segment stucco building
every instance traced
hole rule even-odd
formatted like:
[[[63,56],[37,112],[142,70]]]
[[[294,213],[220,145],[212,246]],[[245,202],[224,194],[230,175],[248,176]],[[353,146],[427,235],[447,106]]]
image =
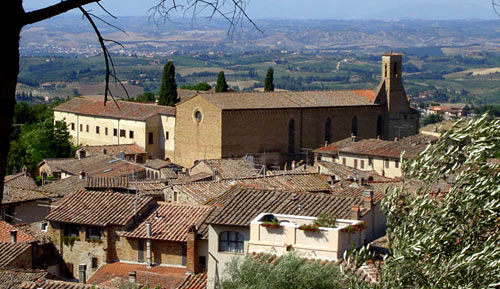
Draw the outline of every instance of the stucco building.
[[[301,157],[305,149],[314,149],[321,145],[348,137],[353,134],[362,138],[374,138],[379,136],[383,139],[392,139],[403,136],[413,135],[418,132],[418,112],[410,106],[402,82],[402,54],[389,53],[382,56],[382,79],[377,90],[324,91],[228,93],[204,93],[177,104],[176,108],[175,147],[175,162],[190,168],[196,161],[204,159],[216,159],[249,155],[254,156],[256,164],[281,164]]]
[[[150,156],[163,159],[172,158],[174,154],[175,107],[123,101],[103,103],[102,96],[89,96],[87,97],[76,97],[54,108],[54,120],[66,122],[74,144],[95,146],[100,145],[111,145],[136,144]]]

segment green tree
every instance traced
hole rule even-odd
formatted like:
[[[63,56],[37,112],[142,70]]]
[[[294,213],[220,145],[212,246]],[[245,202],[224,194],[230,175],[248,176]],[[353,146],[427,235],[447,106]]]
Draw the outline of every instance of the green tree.
[[[273,69],[274,68],[270,67],[267,72],[264,85],[264,91],[274,91],[273,76]]]
[[[228,90],[228,86],[226,82],[224,72],[222,71],[220,71],[218,75],[216,86],[215,88],[215,92],[227,92]]]
[[[165,65],[163,71],[161,88],[159,93],[158,104],[163,105],[174,106],[179,100],[177,93],[177,87],[175,79],[175,67],[172,61],[168,61]]]
[[[211,87],[208,83],[204,82],[202,82],[195,85],[190,86],[188,85],[181,86],[181,89],[191,90],[202,91],[207,91],[211,89]]]
[[[423,127],[424,126],[431,124],[438,123],[438,122],[442,121],[442,117],[438,114],[432,114],[425,116],[422,120]]]
[[[389,242],[390,257],[386,259],[382,277],[382,288],[492,288],[498,285],[500,274],[500,185],[500,167],[488,159],[500,156],[500,120],[488,121],[488,116],[484,115],[478,119],[468,121],[465,126],[456,124],[451,130],[446,132],[428,149],[414,160],[403,163],[404,177],[419,180],[424,184],[417,194],[408,192],[405,187],[391,190],[384,199],[383,206],[387,213],[387,234]],[[447,193],[438,195],[432,185],[440,180],[444,180],[452,184]]]
[[[344,280],[339,267],[335,264],[329,263],[322,265],[320,261],[307,261],[295,253],[289,253],[276,260],[269,262],[272,258],[268,255],[256,256],[248,256],[242,260],[234,258],[227,268],[228,278],[222,281],[222,289],[283,289],[313,289],[347,288],[341,284]]]

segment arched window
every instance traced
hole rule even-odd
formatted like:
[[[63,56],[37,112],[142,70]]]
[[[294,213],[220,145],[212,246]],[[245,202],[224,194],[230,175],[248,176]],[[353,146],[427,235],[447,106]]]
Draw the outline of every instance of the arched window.
[[[293,154],[295,151],[295,123],[294,119],[291,119],[289,123],[288,142],[288,152],[289,154]]]
[[[355,115],[352,119],[351,127],[351,131],[352,135],[357,136],[358,134],[358,129],[357,118]]]
[[[331,119],[329,116],[326,120],[325,125],[325,142],[328,142],[328,144],[331,140]]]
[[[383,121],[382,116],[378,116],[377,121],[377,138],[378,136],[382,137],[383,131]]]
[[[224,252],[228,252],[243,253],[244,251],[244,239],[243,235],[238,232],[232,231],[224,231],[219,234],[219,251]]]

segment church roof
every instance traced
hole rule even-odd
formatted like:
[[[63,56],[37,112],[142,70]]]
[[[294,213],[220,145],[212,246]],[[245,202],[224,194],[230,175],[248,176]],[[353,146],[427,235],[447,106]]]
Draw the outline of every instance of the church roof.
[[[363,106],[374,105],[375,91],[371,90],[327,90],[323,91],[286,91],[264,92],[253,92],[239,93],[235,92],[219,93],[207,93],[199,95],[224,110],[241,109],[261,109],[284,108],[328,107],[341,106]]]

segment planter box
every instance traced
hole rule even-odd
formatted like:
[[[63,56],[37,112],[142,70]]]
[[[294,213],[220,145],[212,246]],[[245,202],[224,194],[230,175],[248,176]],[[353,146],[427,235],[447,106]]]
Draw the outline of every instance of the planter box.
[[[275,229],[282,227],[278,224],[261,224],[262,227],[270,228]]]

